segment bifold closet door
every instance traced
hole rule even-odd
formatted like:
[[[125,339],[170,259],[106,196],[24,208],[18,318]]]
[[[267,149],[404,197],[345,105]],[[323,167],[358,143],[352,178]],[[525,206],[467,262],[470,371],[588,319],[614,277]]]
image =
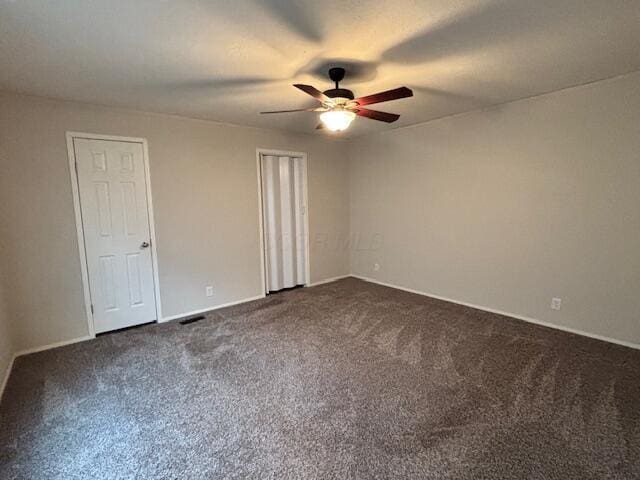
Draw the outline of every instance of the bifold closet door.
[[[285,156],[263,155],[261,161],[265,247],[266,289],[269,292],[306,284],[306,236],[304,216],[306,212],[304,201],[304,167],[302,158]]]

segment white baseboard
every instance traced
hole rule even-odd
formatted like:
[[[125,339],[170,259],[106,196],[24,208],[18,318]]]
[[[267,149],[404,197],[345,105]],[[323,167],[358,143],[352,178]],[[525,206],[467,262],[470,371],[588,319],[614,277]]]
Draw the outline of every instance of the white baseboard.
[[[94,339],[96,336],[85,336],[77,338],[32,348],[19,351],[14,355],[14,359],[20,356],[43,351],[89,340]],[[203,309],[163,318],[159,323],[202,313],[255,300],[266,297],[264,294],[244,299],[237,301]],[[13,364],[13,359],[11,363]]]
[[[73,339],[59,342],[51,344],[46,345],[18,351],[15,355],[16,358],[25,355],[39,352],[51,349],[85,341],[94,339],[94,336],[84,336]]]
[[[480,310],[505,316],[535,324],[575,334],[631,348],[640,350],[640,345],[635,343],[616,339],[576,329],[555,324],[516,314],[453,299],[381,281],[360,275],[350,274],[329,278],[309,284],[308,288],[350,277],[392,288],[453,303]],[[16,358],[20,356],[47,350],[93,339],[93,336],[86,336],[20,351],[13,356],[5,372],[0,388],[0,400],[5,389]],[[265,294],[255,296],[215,306],[183,313],[162,318],[159,322],[165,322],[208,312],[264,298]]]
[[[228,307],[260,299],[266,297],[266,294],[256,296],[243,299],[236,301],[223,304],[212,307],[209,307],[169,316],[162,318],[158,323],[162,323],[178,319],[209,312]],[[321,280],[316,282],[311,283],[305,287],[311,287],[335,281],[353,276],[347,273],[346,275],[338,276]]]
[[[94,336],[84,336],[73,339],[46,345],[23,350],[17,352],[13,355],[9,364],[6,370],[0,386],[0,400],[1,400],[16,359],[21,356],[39,352],[89,340],[94,339]]]
[[[182,318],[205,313],[228,307],[260,299],[265,298],[266,294],[262,294],[256,296],[243,299],[236,301],[223,304],[215,306],[183,313],[175,315],[168,316],[161,319],[158,323],[162,323]]]
[[[13,355],[4,373],[4,379],[3,377],[2,382],[0,385],[0,402],[1,402],[7,383],[9,379],[16,356],[17,355]]]
[[[445,301],[480,310],[501,315],[506,316],[527,322],[583,336],[631,348],[640,350],[640,344],[616,339],[568,327],[563,326],[516,314],[478,305],[460,301],[446,297],[429,293],[384,282],[368,277],[352,274],[351,276],[361,280],[404,291]]]
[[[308,287],[312,287],[332,282],[346,278],[348,278],[352,276],[351,274],[345,274],[347,275],[343,275],[329,278],[314,282],[307,285],[305,286]]]
[[[23,355],[26,355],[64,346],[89,340],[94,339],[96,336],[85,336],[29,349],[22,350],[14,354],[6,371],[0,387],[0,401],[2,397],[16,358]],[[255,300],[266,297],[262,294],[257,296],[244,299],[216,306],[184,313],[168,317],[162,318],[159,323],[203,313]]]

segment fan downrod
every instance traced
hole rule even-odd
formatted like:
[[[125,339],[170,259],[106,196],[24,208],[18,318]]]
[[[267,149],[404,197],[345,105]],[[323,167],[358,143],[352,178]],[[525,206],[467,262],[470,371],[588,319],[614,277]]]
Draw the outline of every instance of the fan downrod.
[[[346,89],[341,89],[339,86],[339,82],[343,80],[345,76],[345,69],[341,67],[334,67],[329,69],[329,76],[331,80],[336,84],[334,89],[327,90],[324,92],[328,97],[333,98],[345,98],[350,100],[354,100],[354,95],[350,90]]]
[[[339,82],[343,80],[345,76],[345,69],[340,67],[334,67],[329,69],[329,76],[331,80],[335,82],[335,88],[338,89],[339,87]]]

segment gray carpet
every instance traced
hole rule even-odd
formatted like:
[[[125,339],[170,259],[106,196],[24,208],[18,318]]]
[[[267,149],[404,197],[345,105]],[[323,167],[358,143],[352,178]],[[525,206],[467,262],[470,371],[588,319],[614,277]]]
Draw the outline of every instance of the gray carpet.
[[[315,287],[290,291],[251,303],[213,312],[204,320],[184,327],[175,322],[143,327],[18,359],[0,408],[0,479],[387,479],[640,479],[640,352],[536,326],[508,318],[351,279]]]

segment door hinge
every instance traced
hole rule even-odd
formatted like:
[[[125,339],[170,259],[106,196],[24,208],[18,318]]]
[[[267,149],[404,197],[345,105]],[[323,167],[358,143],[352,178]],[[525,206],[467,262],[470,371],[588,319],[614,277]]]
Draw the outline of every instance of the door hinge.
[[[90,305],[91,312],[92,316],[94,312],[94,306],[92,305]]]
[[[74,165],[76,173],[77,175],[78,171],[78,162],[76,161],[75,160]]]

